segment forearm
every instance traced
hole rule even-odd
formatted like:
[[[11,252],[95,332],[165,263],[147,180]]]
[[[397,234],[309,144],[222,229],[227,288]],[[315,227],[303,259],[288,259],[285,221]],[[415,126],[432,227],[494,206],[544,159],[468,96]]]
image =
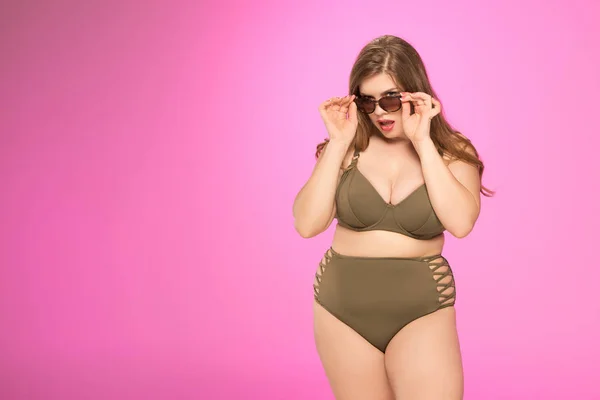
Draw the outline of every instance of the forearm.
[[[471,192],[456,179],[438,152],[432,140],[429,138],[413,144],[420,158],[422,168],[427,189],[431,203],[439,219],[447,230],[456,237],[464,237],[471,231],[477,219],[479,212],[478,202]]]
[[[307,237],[313,236],[325,230],[330,222],[334,207],[334,201],[337,184],[339,178],[341,165],[348,150],[349,144],[337,141],[330,141],[322,152],[310,178],[296,197],[293,207],[293,213],[296,229],[302,236]]]

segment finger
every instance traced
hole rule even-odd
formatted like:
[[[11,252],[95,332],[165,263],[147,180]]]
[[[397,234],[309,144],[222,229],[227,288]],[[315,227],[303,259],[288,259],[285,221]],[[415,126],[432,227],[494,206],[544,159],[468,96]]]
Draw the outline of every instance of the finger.
[[[343,106],[348,100],[349,95],[343,97],[333,97],[325,101],[322,105],[319,110],[322,118],[330,118],[336,115],[344,115],[348,113],[348,108]]]
[[[353,101],[352,101],[349,106],[348,114],[348,118],[352,123],[356,125],[358,123],[357,112],[357,106],[355,102]]]
[[[346,112],[348,111],[349,107],[353,102],[354,98],[354,95],[347,95],[342,102],[342,110]]]
[[[320,104],[319,108],[319,112],[321,116],[321,117],[325,118],[327,114],[338,102],[337,97],[333,97],[326,100]]]
[[[332,103],[335,105],[339,105],[341,106],[346,100],[348,96],[344,96],[342,97],[333,97],[332,99]]]
[[[411,103],[414,107],[427,105],[424,101],[421,97],[422,96],[415,96],[420,92],[414,93],[408,93],[408,92],[403,94],[403,102],[405,101]],[[407,103],[407,107],[408,109],[408,105]]]
[[[348,95],[340,98],[336,98],[336,102],[332,105],[331,109],[334,111],[338,111],[342,113],[347,113],[349,104],[350,104],[352,96]]]
[[[348,95],[347,98],[347,104],[345,104],[349,107],[354,101],[355,97],[355,95]]]
[[[411,93],[411,96],[416,99],[428,100],[432,98],[432,96],[426,93],[422,92],[413,92],[415,93]]]
[[[329,100],[326,100],[320,103],[318,108],[320,112],[321,111],[324,110],[327,106],[327,105],[329,102]]]
[[[347,108],[348,104],[349,104],[348,97],[349,96],[345,96],[341,98],[340,97],[339,103],[338,103],[341,109]]]
[[[318,110],[322,118],[325,116],[330,100],[326,100],[319,105]]]
[[[437,115],[441,113],[441,104],[437,99],[433,99],[432,97],[433,108],[434,107],[432,110],[429,118],[432,119]]]
[[[326,111],[339,111],[342,98],[338,97],[331,97],[326,105]]]
[[[340,97],[330,97],[326,102],[328,105],[332,105],[340,103],[339,102]]]
[[[413,102],[414,100],[410,93],[401,93],[401,100],[404,106],[405,102],[408,106],[408,103]]]
[[[414,101],[414,104],[418,106],[424,106],[431,107],[432,105],[432,96],[426,93],[420,92],[413,92],[415,93],[411,93],[411,99],[415,100]]]
[[[411,114],[411,110],[410,97],[408,94],[404,93],[401,98],[402,106],[401,111],[402,109],[402,119],[405,120],[409,118]]]
[[[329,107],[335,103],[335,98],[329,98],[320,104],[319,109],[320,111],[324,111],[325,110]]]

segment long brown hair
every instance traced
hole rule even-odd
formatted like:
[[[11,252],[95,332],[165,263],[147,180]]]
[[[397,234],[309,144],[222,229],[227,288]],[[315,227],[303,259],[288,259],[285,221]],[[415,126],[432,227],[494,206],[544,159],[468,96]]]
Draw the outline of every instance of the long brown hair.
[[[400,86],[407,92],[424,92],[439,100],[429,80],[424,63],[415,48],[406,41],[398,37],[390,35],[385,35],[374,39],[361,50],[352,68],[349,83],[349,94],[359,95],[359,85],[365,79],[381,73],[386,73]],[[441,156],[447,156],[454,160],[461,160],[478,168],[481,180],[483,175],[484,165],[470,140],[451,126],[444,117],[443,111],[431,120],[430,133],[432,140]],[[353,143],[354,148],[359,151],[363,151],[367,148],[371,135],[378,134],[378,130],[366,114],[358,111],[358,127]],[[316,157],[318,157],[330,139],[326,139],[317,146]],[[495,193],[481,184],[481,193],[485,196],[490,197]]]

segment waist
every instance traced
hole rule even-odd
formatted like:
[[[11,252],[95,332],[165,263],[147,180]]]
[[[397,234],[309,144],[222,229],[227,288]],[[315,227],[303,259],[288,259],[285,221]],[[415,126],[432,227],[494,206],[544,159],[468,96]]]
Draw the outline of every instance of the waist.
[[[424,257],[441,254],[443,249],[445,239],[443,234],[430,239],[424,240],[415,239],[398,233],[378,230],[359,232],[348,229],[338,225],[335,230],[332,246],[337,251],[342,254],[361,257]]]

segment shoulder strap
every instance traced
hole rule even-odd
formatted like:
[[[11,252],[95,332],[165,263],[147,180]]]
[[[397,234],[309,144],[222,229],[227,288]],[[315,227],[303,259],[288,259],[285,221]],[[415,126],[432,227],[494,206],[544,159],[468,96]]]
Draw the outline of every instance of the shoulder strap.
[[[360,157],[360,152],[357,150],[355,150],[353,156],[352,160],[351,161],[350,166],[355,166],[357,162],[359,157]]]

